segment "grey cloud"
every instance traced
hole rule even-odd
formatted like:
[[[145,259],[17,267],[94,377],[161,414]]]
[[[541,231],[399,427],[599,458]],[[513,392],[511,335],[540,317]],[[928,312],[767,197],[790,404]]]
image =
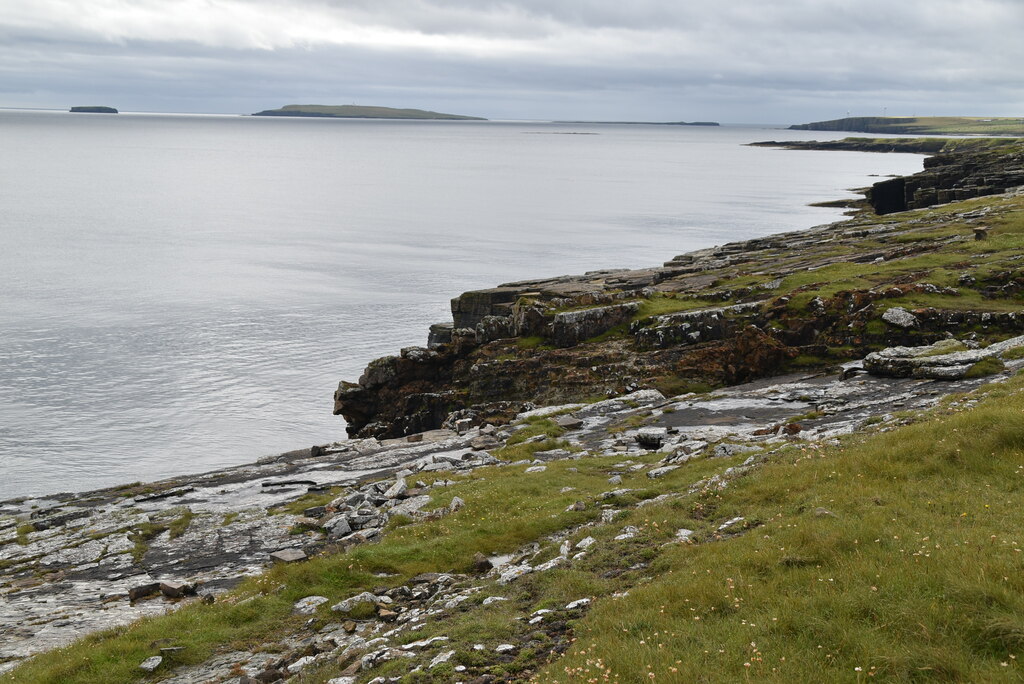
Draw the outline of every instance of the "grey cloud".
[[[636,0],[577,0],[572,2],[468,0],[209,0],[201,27],[194,18],[174,15],[195,6],[191,0],[135,0],[144,11],[130,21],[117,19],[118,0],[103,0],[116,26],[84,26],[42,12],[62,1],[13,0],[18,12],[0,10],[0,106],[66,106],[74,101],[108,102],[129,109],[245,112],[292,102],[356,102],[457,111],[491,117],[676,119],[683,118],[787,122],[853,113],[933,113],[1020,114],[1024,103],[1018,72],[1023,56],[1024,3],[1017,0],[846,0],[722,1]]]

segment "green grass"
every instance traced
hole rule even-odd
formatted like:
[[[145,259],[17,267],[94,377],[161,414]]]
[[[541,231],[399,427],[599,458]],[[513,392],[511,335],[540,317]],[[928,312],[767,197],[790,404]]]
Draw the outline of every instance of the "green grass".
[[[30,541],[29,536],[31,532],[35,531],[35,529],[31,523],[22,523],[17,526],[16,531],[16,543],[23,546],[28,545]]]
[[[518,337],[516,343],[519,348],[525,350],[548,349],[552,349],[554,348],[546,338],[539,336]]]
[[[559,426],[549,417],[532,417],[526,419],[520,424],[522,425],[506,442],[506,446],[515,446],[529,439],[542,435],[552,438],[560,437],[566,430]]]
[[[978,378],[1002,372],[1005,368],[1004,364],[998,357],[987,357],[973,364],[968,370],[965,377],[970,378]]]
[[[962,413],[951,410],[894,432],[854,438],[834,449],[791,449],[755,474],[705,498],[719,520],[739,515],[762,523],[740,536],[694,546],[666,546],[647,572],[653,580],[632,590],[626,599],[600,602],[577,626],[577,644],[562,661],[542,672],[536,681],[621,681],[868,681],[1020,681],[1019,659],[1024,656],[1024,540],[1019,536],[1024,489],[1024,383],[1019,378],[978,407]],[[684,500],[644,510],[665,529],[691,525],[693,511]],[[819,506],[835,515],[814,515]]]
[[[182,513],[168,524],[169,539],[174,539],[180,537],[189,527],[194,517],[194,513],[189,509],[185,509]]]
[[[277,507],[271,510],[271,514],[281,514],[302,515],[305,510],[309,508],[326,505],[338,497],[343,490],[341,487],[333,487],[328,490],[320,492],[314,492],[306,494],[292,501]]]
[[[683,298],[665,294],[657,293],[649,298],[641,300],[638,312],[634,315],[633,320],[641,320],[648,317],[693,310],[715,306],[723,306],[723,302],[709,302],[705,300],[690,298]]]
[[[1019,359],[1024,358],[1024,347],[1016,347],[1005,352],[1000,355],[1005,360],[1015,360]]]
[[[522,467],[485,468],[459,479],[459,486],[434,492],[435,504],[447,504],[456,494],[465,500],[465,508],[440,520],[396,526],[379,544],[357,546],[342,554],[322,556],[301,564],[271,567],[264,575],[248,581],[226,599],[211,605],[189,605],[167,616],[143,620],[132,626],[93,635],[71,646],[39,656],[17,669],[8,679],[23,682],[129,682],[143,679],[137,664],[153,653],[152,643],[170,637],[185,649],[179,659],[182,664],[202,662],[217,649],[253,648],[296,628],[304,619],[289,616],[293,601],[314,594],[328,596],[333,602],[385,584],[398,584],[423,571],[466,572],[472,567],[474,553],[506,553],[559,530],[571,529],[598,516],[597,495],[608,489],[607,472],[618,457],[549,463],[546,472],[525,476]],[[642,473],[623,477],[625,484],[638,489],[649,482]],[[521,444],[508,449],[541,449],[563,444],[553,440],[538,444]],[[160,534],[159,526],[151,523],[138,529],[140,537]],[[582,499],[592,502],[585,511],[565,511],[569,504]],[[659,485],[669,487],[680,482],[666,477]],[[428,637],[435,626],[429,624],[421,634]]]

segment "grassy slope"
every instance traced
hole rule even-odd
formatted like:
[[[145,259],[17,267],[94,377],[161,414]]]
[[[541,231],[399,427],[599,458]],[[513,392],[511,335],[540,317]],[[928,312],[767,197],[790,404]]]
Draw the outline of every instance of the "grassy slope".
[[[658,555],[648,583],[621,600],[601,602],[577,627],[578,647],[536,681],[568,681],[660,681],[862,681],[874,676],[887,681],[1020,681],[1018,658],[1024,645],[1024,559],[1020,532],[1024,491],[1024,383],[1017,379],[975,409],[950,408],[927,420],[889,433],[849,439],[839,447],[795,449],[721,493],[646,510],[650,533],[693,524],[693,509],[699,504],[718,519],[741,515],[758,525],[741,536],[703,545],[669,547]]]

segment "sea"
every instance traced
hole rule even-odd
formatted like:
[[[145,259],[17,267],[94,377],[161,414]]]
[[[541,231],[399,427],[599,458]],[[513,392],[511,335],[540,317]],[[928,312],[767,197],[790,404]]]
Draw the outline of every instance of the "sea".
[[[425,343],[429,324],[450,320],[449,300],[462,292],[512,281],[604,269],[654,266],[686,251],[840,220],[842,211],[807,205],[842,198],[886,175],[914,173],[922,168],[921,155],[779,150],[745,146],[751,141],[833,139],[845,135],[756,125],[705,127],[529,121],[389,121],[134,113],[110,115],[31,110],[0,111],[0,499],[80,491],[238,465],[277,453],[345,439],[345,421],[332,413],[332,395],[340,379],[356,380],[370,359]]]

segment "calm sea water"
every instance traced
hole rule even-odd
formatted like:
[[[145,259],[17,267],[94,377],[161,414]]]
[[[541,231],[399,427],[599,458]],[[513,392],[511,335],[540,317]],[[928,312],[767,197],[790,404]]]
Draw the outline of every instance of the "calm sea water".
[[[333,391],[340,379],[356,379],[369,359],[424,342],[428,324],[449,319],[448,300],[463,291],[515,280],[614,267],[647,267],[691,249],[834,221],[840,212],[806,206],[873,182],[869,174],[911,173],[921,167],[920,156],[772,150],[742,146],[754,140],[830,138],[830,134],[737,127],[710,128],[505,122],[395,122],[136,114],[98,115],[0,110],[0,498],[87,489],[245,463],[265,455],[344,438],[344,421],[331,415]]]

